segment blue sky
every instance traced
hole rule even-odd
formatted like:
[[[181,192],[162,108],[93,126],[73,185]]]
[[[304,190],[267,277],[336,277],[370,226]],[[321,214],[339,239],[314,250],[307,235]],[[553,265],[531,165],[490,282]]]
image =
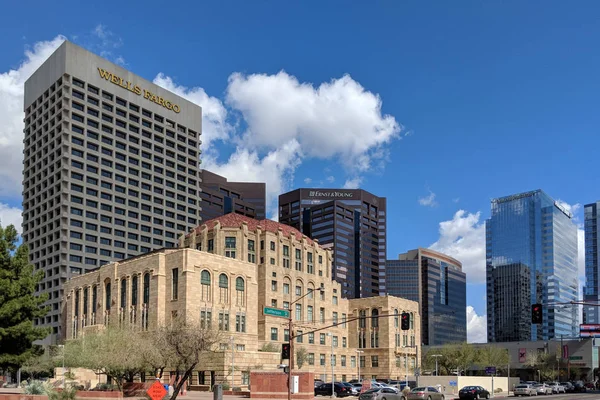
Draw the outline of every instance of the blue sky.
[[[600,55],[598,51],[600,3],[594,2],[522,1],[329,2],[170,2],[72,2],[50,3],[38,1],[33,3],[12,2],[3,5],[4,20],[0,27],[0,120],[6,121],[0,130],[0,177],[5,183],[0,190],[0,216],[6,221],[17,221],[20,204],[18,164],[21,135],[22,82],[64,37],[120,63],[136,73],[200,102],[205,108],[205,164],[235,179],[266,179],[272,200],[279,191],[302,186],[357,186],[388,198],[388,258],[418,246],[428,247],[433,244],[462,260],[469,275],[468,305],[473,306],[471,335],[481,335],[485,290],[482,284],[484,247],[482,222],[489,216],[489,200],[494,197],[540,188],[572,206],[581,223],[581,204],[599,200],[599,176],[593,168],[593,153],[583,151],[600,147],[599,125]]]

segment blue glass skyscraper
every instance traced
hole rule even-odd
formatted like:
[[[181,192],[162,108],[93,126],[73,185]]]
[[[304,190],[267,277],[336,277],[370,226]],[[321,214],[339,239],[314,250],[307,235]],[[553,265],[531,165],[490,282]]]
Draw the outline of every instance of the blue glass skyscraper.
[[[584,208],[585,249],[585,274],[586,280],[584,290],[584,301],[592,303],[600,303],[600,287],[599,274],[600,270],[599,259],[599,245],[598,228],[600,225],[600,215],[597,213],[600,206],[600,200],[598,202],[586,205]],[[583,308],[583,324],[596,324],[600,323],[599,307],[591,306],[587,306]]]
[[[578,335],[578,311],[576,306],[553,306],[552,304],[578,300],[577,239],[577,230],[570,213],[540,189],[529,192],[493,199],[491,203],[491,216],[486,222],[486,269],[488,342],[533,340],[546,340],[563,336],[569,337]],[[531,325],[531,304],[543,303],[543,325]]]

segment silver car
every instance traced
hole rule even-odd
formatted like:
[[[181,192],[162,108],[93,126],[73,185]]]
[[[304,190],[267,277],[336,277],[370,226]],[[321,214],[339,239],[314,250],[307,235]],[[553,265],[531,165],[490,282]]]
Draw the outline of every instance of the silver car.
[[[407,400],[444,400],[444,395],[435,388],[433,387],[418,387],[411,390],[408,395]]]
[[[367,390],[359,395],[359,400],[406,400],[404,396],[397,389],[389,387],[375,387]]]
[[[536,384],[538,385],[534,385],[533,388],[536,389],[538,394],[545,395],[552,395],[553,393],[552,387],[548,385],[544,384]]]
[[[553,394],[567,393],[566,392],[566,388],[558,383],[559,382],[553,382],[548,384],[552,389]]]
[[[532,385],[528,384],[519,384],[514,387],[513,394],[514,392],[515,397],[522,396],[530,396],[534,395],[537,396],[537,391]]]

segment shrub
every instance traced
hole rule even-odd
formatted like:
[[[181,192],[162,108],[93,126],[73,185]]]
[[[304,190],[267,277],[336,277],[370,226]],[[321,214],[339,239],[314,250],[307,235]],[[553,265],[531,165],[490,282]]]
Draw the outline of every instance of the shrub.
[[[230,390],[230,386],[229,383],[223,382],[224,383],[221,383],[223,391],[224,390]]]
[[[65,385],[67,386],[60,391],[51,390],[47,392],[48,398],[50,400],[75,400],[77,389],[74,385]]]
[[[30,381],[32,382],[23,381],[21,385],[23,388],[25,394],[32,395],[39,395],[46,394],[49,389],[48,385],[44,382],[36,380]]]
[[[257,351],[266,352],[278,352],[282,349],[275,344],[273,343],[268,342],[270,343],[264,343],[260,349]]]

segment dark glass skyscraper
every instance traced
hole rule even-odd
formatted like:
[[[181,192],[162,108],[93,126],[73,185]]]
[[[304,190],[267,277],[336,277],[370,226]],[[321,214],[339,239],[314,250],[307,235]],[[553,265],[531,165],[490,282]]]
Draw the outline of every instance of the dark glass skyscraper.
[[[595,203],[589,204],[584,206],[585,252],[585,272],[586,280],[584,290],[584,300],[587,302],[600,303],[600,284],[599,275],[600,271],[599,258],[599,245],[598,228],[600,225],[600,218],[598,211],[600,205],[600,201]],[[599,312],[598,307],[590,306],[583,309],[583,324],[596,324],[600,323]]]
[[[576,307],[553,306],[552,304],[578,300],[577,257],[577,230],[570,213],[540,189],[529,192],[493,199],[491,203],[491,216],[486,222],[487,325],[489,342],[530,340],[546,340],[566,336],[576,336],[578,329],[578,313]],[[531,305],[535,303],[543,303],[543,325],[531,325]]]
[[[462,264],[457,260],[444,254],[428,249],[421,248],[399,255],[399,260],[387,260],[386,267],[386,289],[388,294],[419,302],[422,325],[421,336],[423,345],[441,345],[451,343],[465,342],[467,338],[466,325],[466,275],[462,270]]]
[[[298,189],[279,196],[279,221],[294,227],[310,238],[318,239],[321,244],[332,249],[334,255],[333,278],[342,284],[343,297],[348,298],[370,297],[385,293],[386,235],[386,198],[379,197],[360,189],[351,190],[339,189]]]

